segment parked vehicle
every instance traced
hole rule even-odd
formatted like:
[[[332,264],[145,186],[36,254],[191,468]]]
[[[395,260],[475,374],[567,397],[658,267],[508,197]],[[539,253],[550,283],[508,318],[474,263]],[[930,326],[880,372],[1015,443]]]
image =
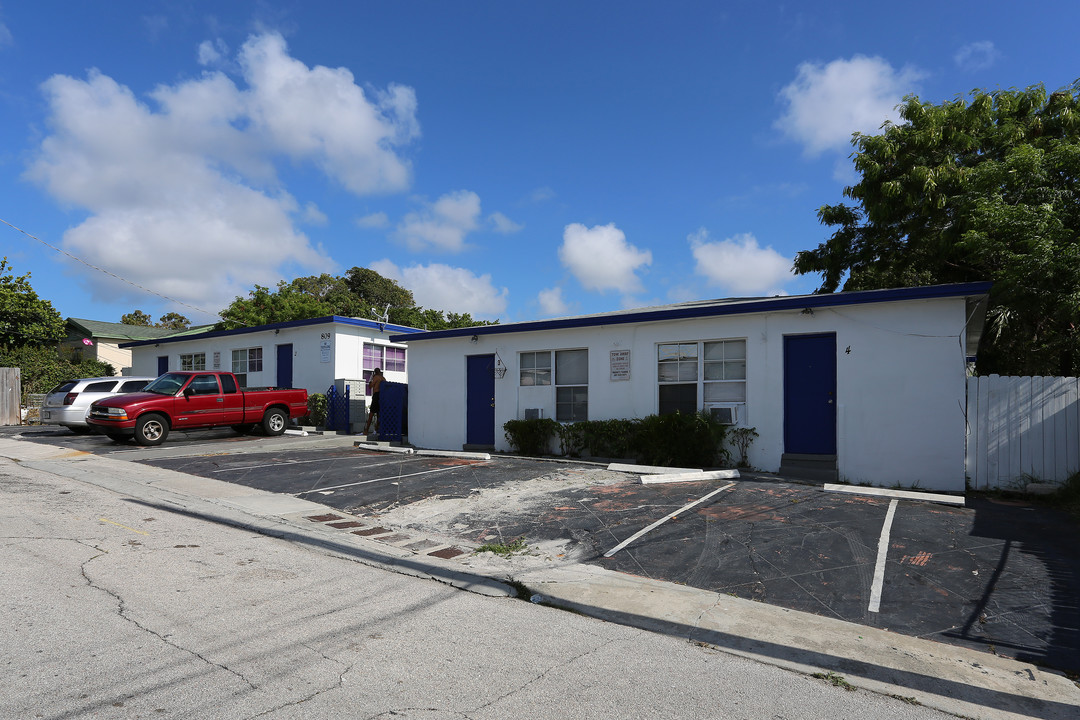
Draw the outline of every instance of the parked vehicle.
[[[281,435],[291,420],[307,415],[307,393],[306,389],[240,388],[235,375],[229,372],[182,371],[166,373],[147,385],[143,392],[107,398],[92,404],[88,418],[89,424],[117,442],[132,437],[141,445],[158,445],[166,439],[171,429],[195,429],[228,426],[241,433],[251,432],[258,425],[268,435]]]
[[[93,402],[118,393],[130,393],[142,390],[156,378],[150,377],[113,376],[78,379],[64,381],[54,388],[46,395],[40,416],[42,424],[57,425],[64,426],[77,433],[87,433],[91,429],[87,421],[87,415]]]

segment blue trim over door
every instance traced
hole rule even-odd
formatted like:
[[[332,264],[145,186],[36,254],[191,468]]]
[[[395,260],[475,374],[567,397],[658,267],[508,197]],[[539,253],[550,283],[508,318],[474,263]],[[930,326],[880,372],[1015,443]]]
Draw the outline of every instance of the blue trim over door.
[[[494,446],[495,436],[495,416],[494,355],[485,355],[467,356],[466,399],[466,445]]]
[[[837,450],[837,421],[836,375],[837,365],[835,332],[818,334],[784,336],[784,444],[786,453],[835,455]]]
[[[276,346],[276,386],[280,388],[293,388],[293,347],[291,343]]]

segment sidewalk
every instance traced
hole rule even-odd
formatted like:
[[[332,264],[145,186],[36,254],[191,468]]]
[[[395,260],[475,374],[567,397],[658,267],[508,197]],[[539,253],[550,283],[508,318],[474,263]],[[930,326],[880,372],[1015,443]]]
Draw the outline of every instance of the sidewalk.
[[[290,497],[138,464],[62,450],[52,446],[0,438],[0,455],[35,469],[102,487],[141,501],[277,537],[305,542],[377,567],[428,578],[481,594],[506,595],[524,587],[535,601],[615,622],[684,638],[765,663],[808,674],[834,674],[853,686],[903,699],[949,713],[973,718],[1074,718],[1080,706],[1080,687],[1064,676],[1009,659],[723,595],[579,565],[526,568],[519,571],[500,559],[466,564],[418,554],[322,526],[305,518],[328,511],[326,506]],[[352,446],[354,437],[320,438],[320,446]]]

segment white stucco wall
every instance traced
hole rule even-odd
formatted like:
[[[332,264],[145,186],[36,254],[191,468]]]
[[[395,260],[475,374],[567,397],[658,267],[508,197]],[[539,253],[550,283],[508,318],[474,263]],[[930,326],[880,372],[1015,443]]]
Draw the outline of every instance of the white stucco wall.
[[[133,374],[157,375],[157,357],[167,355],[169,359],[169,370],[180,370],[180,354],[205,352],[207,370],[231,371],[232,350],[261,347],[263,351],[263,371],[247,373],[247,385],[254,387],[275,385],[277,378],[277,346],[292,343],[293,357],[293,387],[306,388],[309,393],[325,393],[337,379],[362,381],[362,347],[364,342],[400,347],[405,345],[388,341],[390,332],[381,332],[376,329],[339,323],[325,323],[316,325],[279,328],[278,332],[269,330],[207,338],[194,337],[189,339],[132,347]],[[405,372],[384,372],[388,381],[408,382],[408,356]],[[217,366],[214,362],[215,353],[219,353]],[[329,350],[323,353],[326,342]],[[351,388],[354,398],[357,389]]]
[[[473,343],[470,337],[419,340],[410,344],[410,442],[424,448],[461,449],[466,431],[466,356],[497,353],[508,369],[504,377],[496,380],[495,443],[498,450],[509,450],[502,428],[507,420],[524,417],[525,408],[543,408],[546,417],[555,417],[555,386],[520,387],[518,354],[532,350],[589,349],[589,420],[648,416],[658,411],[657,344],[684,341],[746,339],[747,360],[746,411],[741,423],[756,428],[759,434],[750,449],[750,464],[766,471],[778,470],[783,452],[783,339],[785,335],[836,332],[837,349],[837,465],[843,481],[958,491],[964,490],[965,299],[943,298],[818,308],[810,315],[796,310],[660,322],[482,335]],[[629,381],[611,381],[609,355],[611,350],[631,350],[631,376]]]

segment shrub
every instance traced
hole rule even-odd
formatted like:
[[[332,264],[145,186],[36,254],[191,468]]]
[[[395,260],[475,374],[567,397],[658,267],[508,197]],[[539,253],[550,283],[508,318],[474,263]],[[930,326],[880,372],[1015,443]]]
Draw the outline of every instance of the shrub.
[[[753,439],[759,436],[755,427],[737,427],[730,430],[731,442],[738,451],[740,456],[738,463],[738,467],[749,468],[748,451]]]
[[[0,348],[0,367],[19,367],[22,389],[21,403],[25,405],[29,394],[46,393],[63,381],[83,378],[112,376],[116,374],[115,369],[112,365],[98,360],[85,360],[74,362],[60,357],[55,346],[10,348]]]
[[[578,423],[558,424],[557,431],[560,442],[560,449],[561,455],[569,457],[580,457],[581,453],[586,446],[585,435],[585,430],[586,422],[576,422]]]
[[[548,454],[551,440],[559,433],[559,423],[549,418],[539,418],[524,420],[509,420],[504,424],[505,438],[515,451],[524,455],[538,456]]]
[[[685,467],[708,467],[726,463],[730,455],[723,445],[727,427],[715,420],[707,413],[699,412],[692,414],[651,415],[641,420],[633,437],[632,448],[639,462],[651,465]]]
[[[632,440],[641,421],[626,419],[610,419],[579,423],[582,427],[584,443],[592,456],[608,458],[632,458],[633,452],[631,448]]]
[[[308,396],[307,408],[308,406],[308,414],[305,419],[307,424],[317,426],[324,426],[326,421],[328,408],[328,402],[325,394],[319,393],[311,393]]]

